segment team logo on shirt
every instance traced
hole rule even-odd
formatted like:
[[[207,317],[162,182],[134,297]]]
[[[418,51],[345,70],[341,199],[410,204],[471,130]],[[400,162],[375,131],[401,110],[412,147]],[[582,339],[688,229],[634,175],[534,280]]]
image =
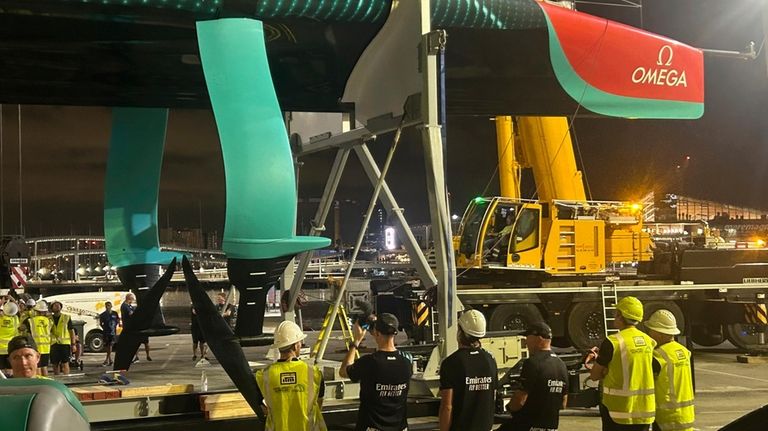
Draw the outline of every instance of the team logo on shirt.
[[[478,391],[489,390],[492,382],[492,376],[484,376],[480,377],[465,377],[465,383],[468,391]]]
[[[646,346],[646,342],[644,338],[640,336],[634,336],[633,339],[635,346]]]
[[[295,385],[297,382],[297,373],[295,372],[286,372],[280,374],[280,384],[283,385]]]
[[[555,379],[548,379],[548,385],[550,393],[562,393],[565,382],[561,380]]]
[[[407,383],[397,384],[386,384],[376,383],[376,391],[378,391],[380,397],[397,397],[401,396],[406,389],[408,385]]]
[[[676,354],[678,360],[682,360],[686,359],[685,357],[685,353],[683,352],[684,351],[679,349],[675,351],[675,355]]]

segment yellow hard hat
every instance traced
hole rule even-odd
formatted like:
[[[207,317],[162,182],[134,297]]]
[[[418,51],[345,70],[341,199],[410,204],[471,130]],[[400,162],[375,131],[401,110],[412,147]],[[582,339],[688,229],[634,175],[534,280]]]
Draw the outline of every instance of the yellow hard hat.
[[[643,306],[640,300],[632,296],[628,296],[621,299],[616,305],[616,309],[621,313],[622,317],[626,320],[630,320],[639,322],[642,321],[643,315]]]
[[[281,349],[292,345],[305,339],[306,335],[302,331],[297,324],[292,321],[283,321],[277,327],[274,334],[274,343],[270,348],[277,349]]]
[[[648,320],[644,323],[646,328],[653,330],[662,334],[673,335],[677,335],[681,333],[677,326],[676,319],[673,313],[665,309],[660,309],[653,313]]]

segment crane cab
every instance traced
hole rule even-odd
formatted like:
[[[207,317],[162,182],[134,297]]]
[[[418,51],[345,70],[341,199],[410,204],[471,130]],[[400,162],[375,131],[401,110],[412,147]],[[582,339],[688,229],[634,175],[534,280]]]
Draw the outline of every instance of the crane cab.
[[[478,197],[472,200],[466,210],[458,231],[457,266],[463,268],[500,267],[533,269],[541,267],[541,223],[542,205],[537,202],[499,197],[485,198]]]

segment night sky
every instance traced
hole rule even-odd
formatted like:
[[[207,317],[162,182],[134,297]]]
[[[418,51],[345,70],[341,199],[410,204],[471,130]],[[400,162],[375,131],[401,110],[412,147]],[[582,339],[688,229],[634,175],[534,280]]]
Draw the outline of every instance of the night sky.
[[[755,62],[705,56],[706,101],[704,118],[693,121],[662,121],[580,118],[574,123],[589,189],[594,199],[637,199],[652,188],[670,189],[682,186],[686,195],[723,202],[768,209],[768,195],[762,187],[768,180],[768,147],[765,136],[768,101],[765,52]],[[111,120],[109,108],[22,106],[23,196],[24,233],[28,236],[74,233],[102,234],[103,185]],[[170,115],[161,186],[159,218],[161,226],[198,227],[202,223],[204,230],[223,230],[224,206],[224,172],[215,125],[210,111],[172,110]],[[644,0],[643,28],[701,48],[740,50],[751,40],[761,47],[763,0],[722,1],[718,0]],[[469,198],[482,194],[491,195],[498,191],[498,178],[491,177],[497,164],[493,123],[487,118],[448,118],[448,184],[452,197],[452,212],[460,214]],[[410,223],[428,222],[422,151],[417,131],[406,131],[388,179]],[[3,105],[3,168],[4,233],[19,232],[19,195],[17,105]],[[345,241],[352,242],[355,220],[361,220],[373,187],[363,177],[358,161],[352,156],[337,198],[352,201],[344,204]],[[319,198],[333,157],[331,152],[302,158],[299,198],[307,199]],[[579,9],[639,26],[642,21],[638,9],[597,7],[580,4]],[[391,137],[384,136],[372,147],[382,162]],[[300,231],[314,211],[313,205],[300,204]],[[692,156],[681,177],[675,172],[687,154]],[[534,189],[529,185],[523,193],[530,197]]]

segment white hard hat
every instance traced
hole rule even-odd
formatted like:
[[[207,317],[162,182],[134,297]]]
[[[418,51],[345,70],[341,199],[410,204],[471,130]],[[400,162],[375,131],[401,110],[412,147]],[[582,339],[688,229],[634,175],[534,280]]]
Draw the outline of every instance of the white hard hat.
[[[30,298],[26,301],[26,306],[29,307],[34,307],[36,305],[36,301],[34,299]]]
[[[305,339],[306,335],[302,331],[297,324],[292,321],[284,321],[280,323],[275,331],[274,338],[274,344],[270,347],[276,349],[281,349],[292,345]]]
[[[46,312],[49,310],[45,301],[40,301],[35,305],[34,310],[40,312]]]
[[[16,303],[12,302],[7,302],[7,303],[3,305],[3,313],[6,315],[11,316],[15,316],[18,312],[18,307]]]
[[[486,320],[484,315],[478,310],[473,309],[465,312],[459,317],[458,324],[464,333],[470,336],[480,338],[485,336],[486,332]]]
[[[672,335],[677,335],[681,333],[677,326],[676,319],[673,313],[665,309],[660,309],[653,313],[649,319],[645,323],[646,328],[663,334]]]

